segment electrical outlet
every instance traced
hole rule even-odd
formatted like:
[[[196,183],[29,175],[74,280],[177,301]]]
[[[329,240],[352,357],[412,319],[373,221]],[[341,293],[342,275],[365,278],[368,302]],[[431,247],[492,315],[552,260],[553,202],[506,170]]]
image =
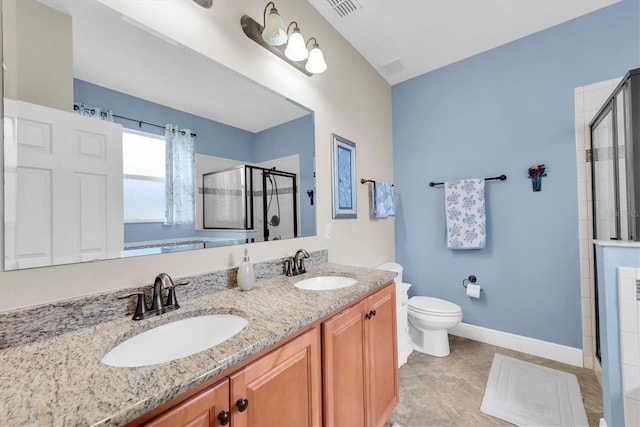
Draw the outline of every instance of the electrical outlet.
[[[330,223],[326,223],[325,226],[325,238],[329,239],[330,237],[331,239],[331,225]]]

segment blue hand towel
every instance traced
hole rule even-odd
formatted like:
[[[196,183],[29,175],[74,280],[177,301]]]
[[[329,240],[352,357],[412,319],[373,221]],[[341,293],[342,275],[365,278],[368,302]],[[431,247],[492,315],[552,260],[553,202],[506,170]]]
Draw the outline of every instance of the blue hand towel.
[[[445,182],[445,200],[447,235],[447,246],[451,249],[480,249],[485,247],[486,243],[485,187],[485,179],[465,179]]]
[[[372,189],[373,193],[372,196],[374,216],[377,218],[384,218],[395,215],[394,204],[394,192],[393,185],[387,182],[376,180]]]

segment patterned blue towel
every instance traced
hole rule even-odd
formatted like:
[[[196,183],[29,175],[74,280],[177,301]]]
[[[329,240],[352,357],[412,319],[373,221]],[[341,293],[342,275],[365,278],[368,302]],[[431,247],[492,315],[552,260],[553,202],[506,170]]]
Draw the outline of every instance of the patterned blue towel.
[[[447,246],[451,249],[480,249],[486,246],[486,227],[484,179],[464,179],[445,182],[445,206],[447,233]]]
[[[394,190],[392,184],[382,181],[378,181],[376,180],[372,189],[373,213],[376,218],[384,218],[395,215],[394,204]]]

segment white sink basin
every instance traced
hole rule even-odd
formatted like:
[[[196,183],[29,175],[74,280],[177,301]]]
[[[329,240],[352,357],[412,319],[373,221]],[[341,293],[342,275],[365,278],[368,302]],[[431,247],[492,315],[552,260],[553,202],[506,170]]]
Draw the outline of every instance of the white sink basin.
[[[313,290],[317,291],[322,290],[330,290],[344,288],[357,283],[357,280],[349,277],[337,276],[318,276],[302,280],[294,284],[295,287],[306,290]]]
[[[180,320],[165,324],[141,333],[123,342],[112,349],[102,358],[102,362],[108,365],[116,367],[134,367],[145,366],[167,362],[194,354],[224,342],[238,333],[249,323],[246,319],[237,315],[225,314],[199,316]]]

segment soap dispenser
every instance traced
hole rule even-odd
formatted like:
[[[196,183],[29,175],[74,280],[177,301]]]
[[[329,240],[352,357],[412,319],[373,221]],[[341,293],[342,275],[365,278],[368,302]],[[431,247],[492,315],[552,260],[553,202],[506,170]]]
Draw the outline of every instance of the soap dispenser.
[[[248,291],[252,289],[254,285],[255,281],[255,272],[254,268],[249,259],[248,249],[244,249],[244,256],[243,260],[238,269],[237,274],[237,283],[239,287],[242,291]]]

